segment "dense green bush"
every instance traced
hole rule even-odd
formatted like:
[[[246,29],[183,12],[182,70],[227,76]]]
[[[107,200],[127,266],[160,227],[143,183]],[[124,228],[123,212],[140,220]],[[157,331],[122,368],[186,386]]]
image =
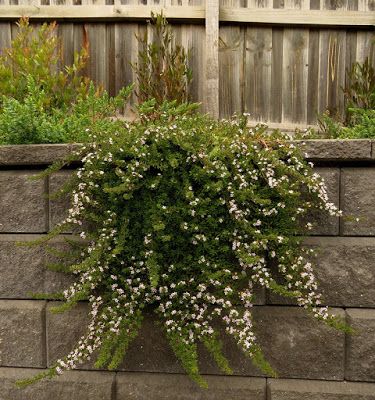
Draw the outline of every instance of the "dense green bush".
[[[375,138],[375,70],[371,65],[368,57],[364,63],[354,63],[351,69],[347,73],[348,85],[343,89],[346,107],[345,111],[345,115],[343,120],[328,112],[323,113],[318,119],[319,127],[324,136],[330,138],[358,139],[365,138]]]
[[[34,81],[33,77],[28,76],[25,91],[25,96],[22,101],[16,99],[12,97],[3,97],[0,112],[0,144],[60,143],[73,142],[86,142],[89,138],[87,131],[94,126],[105,128],[113,119],[122,107],[131,93],[132,87],[123,88],[116,97],[110,97],[106,91],[98,91],[92,82],[87,93],[77,97],[74,103],[70,104],[69,108],[63,107],[46,110],[44,105],[49,99],[49,95]]]
[[[221,345],[214,320],[220,320],[239,346],[265,374],[274,375],[274,371],[264,358],[254,332],[251,315],[255,284],[276,293],[292,297],[314,317],[335,327],[346,329],[341,321],[329,314],[327,308],[322,306],[311,263],[306,260],[307,251],[301,247],[301,218],[311,209],[325,210],[332,215],[339,215],[336,207],[328,201],[324,183],[305,161],[299,150],[277,131],[269,135],[265,134],[264,128],[248,129],[245,118],[219,122],[194,112],[197,106],[164,102],[159,109],[153,99],[140,107],[140,120],[133,122],[108,124],[105,130],[95,126],[90,129],[91,140],[73,155],[84,164],[78,169],[69,186],[72,202],[68,217],[48,235],[35,243],[40,244],[69,229],[78,229],[80,237],[89,241],[79,248],[75,262],[68,261],[56,268],[77,275],[77,281],[60,295],[66,301],[54,311],[65,311],[81,300],[88,300],[91,307],[91,319],[86,333],[67,356],[57,361],[48,371],[19,384],[27,384],[47,376],[51,377],[74,368],[98,350],[96,366],[116,369],[141,325],[145,309],[157,315],[171,346],[187,373],[201,386],[207,385],[199,373],[197,347],[199,342],[203,343],[223,371],[230,374],[231,369],[221,350]]]
[[[72,65],[64,65],[62,54],[62,46],[56,32],[57,28],[56,23],[44,24],[38,28],[31,26],[27,18],[21,18],[18,24],[18,31],[9,48],[2,49],[0,57],[0,95],[13,98],[21,102],[29,93],[28,87],[30,76],[34,81],[36,86],[44,90],[43,106],[46,113],[49,109],[66,107],[78,97],[86,93],[90,82],[88,78],[82,75],[88,58],[88,42],[86,37],[81,51],[74,54],[74,61]]]

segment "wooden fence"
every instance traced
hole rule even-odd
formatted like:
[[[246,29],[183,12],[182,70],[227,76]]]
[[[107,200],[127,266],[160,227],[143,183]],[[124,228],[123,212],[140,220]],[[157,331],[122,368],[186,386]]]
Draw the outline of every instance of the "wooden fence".
[[[327,109],[342,111],[344,99],[341,88],[345,85],[346,71],[355,61],[363,61],[368,56],[375,66],[374,36],[375,14],[375,0],[0,0],[0,47],[8,46],[17,31],[14,23],[20,16],[27,15],[37,24],[47,20],[58,20],[66,62],[71,62],[74,50],[79,49],[86,31],[90,42],[90,60],[87,73],[95,80],[103,83],[112,95],[121,87],[134,81],[134,75],[129,63],[138,60],[138,43],[134,34],[140,34],[146,27],[145,21],[153,11],[163,11],[173,24],[176,40],[191,50],[191,65],[194,74],[191,91],[193,100],[202,102],[204,109],[217,117],[227,117],[236,112],[248,112],[252,120],[268,122],[270,126],[277,126],[288,129],[316,124],[316,114]]]

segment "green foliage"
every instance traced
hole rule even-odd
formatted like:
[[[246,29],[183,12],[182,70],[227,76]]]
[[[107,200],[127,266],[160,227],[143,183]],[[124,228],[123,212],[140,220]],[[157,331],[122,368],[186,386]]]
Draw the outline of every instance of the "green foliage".
[[[69,66],[63,66],[62,47],[56,33],[56,23],[44,24],[38,29],[34,29],[29,23],[28,19],[24,18],[18,22],[19,30],[9,49],[5,49],[0,57],[0,144],[62,143],[67,142],[85,142],[88,138],[88,130],[93,129],[106,131],[108,125],[115,126],[113,119],[124,106],[132,90],[132,86],[123,88],[116,97],[111,97],[100,88],[95,87],[93,83],[86,77],[82,76],[88,55],[88,42],[86,37],[82,50],[74,55],[74,63]]]
[[[343,89],[346,102],[347,119],[349,118],[347,125],[350,121],[351,109],[375,109],[375,71],[370,62],[368,56],[363,63],[357,62],[353,64],[351,69],[347,72],[348,85]]]
[[[317,122],[318,122],[319,132],[321,132],[323,136],[323,137],[330,138],[338,138],[340,137],[343,126],[341,122],[336,118],[331,116],[330,112],[328,110],[320,115],[319,116]]]
[[[198,344],[203,343],[225,374],[232,371],[222,351],[217,325],[218,321],[261,371],[272,376],[277,375],[264,357],[256,338],[252,321],[253,289],[255,285],[292,297],[316,318],[343,330],[345,326],[322,305],[311,263],[306,260],[306,251],[301,245],[301,217],[312,209],[326,210],[332,215],[339,215],[338,210],[328,200],[323,182],[305,162],[299,150],[277,131],[267,135],[264,127],[248,128],[244,117],[227,121],[218,121],[194,112],[196,105],[165,102],[159,108],[154,98],[139,106],[140,119],[131,123],[116,121],[93,124],[89,133],[91,140],[73,155],[83,161],[73,178],[69,216],[43,239],[47,242],[53,237],[72,228],[78,229],[80,238],[89,240],[74,259],[64,263],[64,267],[77,275],[77,281],[63,292],[65,301],[56,311],[69,309],[82,299],[88,299],[91,309],[87,332],[67,356],[57,361],[49,373],[53,376],[74,368],[98,350],[97,366],[117,367],[139,329],[145,308],[157,316],[174,352],[190,377],[202,387],[208,386],[199,373]]]
[[[174,35],[165,17],[161,14],[156,15],[152,14],[151,22],[150,20],[147,29],[142,37],[137,37],[141,50],[138,55],[139,62],[131,65],[136,74],[138,85],[137,96],[140,103],[153,98],[160,105],[166,100],[170,101],[174,100],[178,103],[183,103],[188,101],[188,93],[189,85],[192,79],[192,72],[188,65],[188,54],[182,46],[175,44]]]
[[[339,138],[356,139],[371,138],[375,138],[375,109],[350,109],[352,121],[352,126],[346,127],[342,127],[337,137]]]
[[[362,64],[357,62],[353,64],[351,69],[347,71],[347,75],[348,85],[343,89],[346,107],[344,121],[342,121],[336,116],[331,116],[328,111],[320,115],[318,119],[319,129],[325,137],[332,138],[357,139],[366,138],[375,138],[375,71],[370,62],[368,57]]]
[[[88,140],[88,132],[92,127],[105,129],[108,124],[113,125],[113,118],[123,106],[131,93],[132,87],[123,88],[116,97],[110,97],[107,92],[96,90],[92,82],[84,95],[80,95],[67,107],[46,109],[44,105],[50,101],[50,95],[38,84],[30,74],[27,78],[24,97],[21,101],[11,97],[3,96],[0,111],[0,144],[60,143],[69,142],[84,142]]]
[[[3,49],[0,58],[0,95],[13,98],[21,102],[29,94],[28,90],[30,75],[33,79],[36,86],[42,89],[44,93],[42,107],[47,110],[68,105],[78,97],[84,95],[88,91],[89,80],[81,75],[85,67],[88,56],[88,42],[86,37],[82,50],[74,55],[74,61],[72,65],[63,66],[62,47],[56,31],[57,23],[43,24],[38,30],[32,27],[27,18],[22,18],[18,23],[18,32],[9,49]]]

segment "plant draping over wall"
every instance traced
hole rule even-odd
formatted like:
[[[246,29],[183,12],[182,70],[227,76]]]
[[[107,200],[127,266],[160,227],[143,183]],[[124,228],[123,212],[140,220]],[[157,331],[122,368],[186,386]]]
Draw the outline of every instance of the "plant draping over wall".
[[[166,101],[159,109],[153,99],[139,107],[140,120],[131,123],[116,121],[106,126],[106,131],[93,128],[89,133],[92,140],[72,156],[82,162],[69,185],[72,203],[67,218],[38,244],[74,227],[85,244],[75,243],[79,248],[75,262],[59,266],[60,270],[76,274],[77,280],[60,295],[66,301],[54,311],[68,310],[81,300],[89,300],[91,319],[86,333],[67,356],[57,361],[48,371],[20,383],[27,384],[48,376],[53,377],[73,368],[96,354],[96,367],[117,368],[140,327],[145,310],[156,314],[175,354],[190,377],[203,387],[207,384],[199,374],[197,344],[203,343],[225,374],[232,371],[222,352],[215,321],[219,320],[241,348],[264,373],[275,375],[274,371],[264,358],[253,326],[251,308],[254,301],[254,286],[258,285],[276,293],[292,297],[314,317],[340,329],[348,329],[322,305],[312,267],[301,244],[301,219],[312,210],[325,210],[333,216],[340,213],[328,200],[324,184],[321,179],[304,160],[301,152],[280,133],[265,134],[265,128],[248,129],[245,117],[219,122],[195,112],[197,106]]]

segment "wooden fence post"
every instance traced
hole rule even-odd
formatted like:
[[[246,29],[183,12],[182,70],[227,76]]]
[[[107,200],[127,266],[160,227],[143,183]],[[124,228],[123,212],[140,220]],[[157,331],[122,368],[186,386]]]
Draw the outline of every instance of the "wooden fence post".
[[[205,89],[204,93],[205,99],[204,98],[205,111],[210,114],[214,118],[219,119],[219,0],[206,0],[206,15],[205,19],[206,35],[206,47],[205,70]]]

